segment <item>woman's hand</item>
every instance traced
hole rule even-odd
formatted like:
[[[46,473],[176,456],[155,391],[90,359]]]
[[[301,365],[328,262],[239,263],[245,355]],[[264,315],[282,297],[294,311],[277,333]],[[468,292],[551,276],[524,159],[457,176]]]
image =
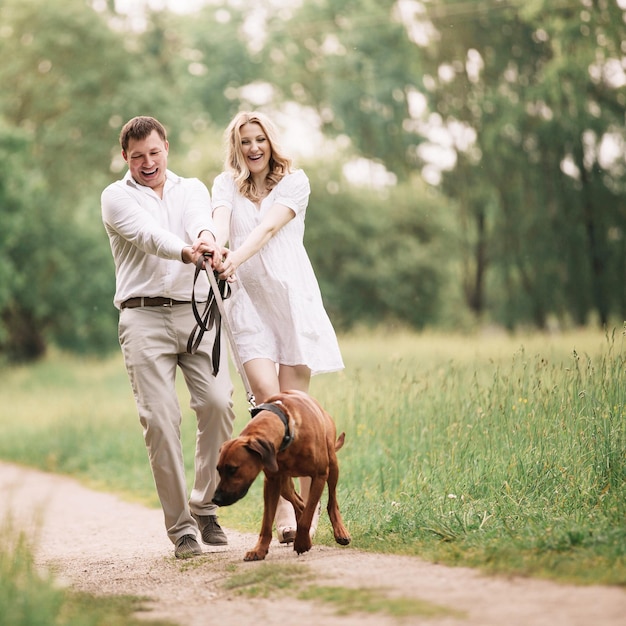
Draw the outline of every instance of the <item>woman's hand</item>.
[[[237,280],[235,273],[240,264],[239,262],[237,253],[224,247],[225,252],[221,267],[219,270],[219,277],[223,280],[225,280],[231,283]]]
[[[221,266],[219,270],[219,279],[226,280],[229,282],[233,282],[237,279],[235,273],[240,263],[239,264],[236,252],[232,251],[227,248],[223,248],[224,253]]]

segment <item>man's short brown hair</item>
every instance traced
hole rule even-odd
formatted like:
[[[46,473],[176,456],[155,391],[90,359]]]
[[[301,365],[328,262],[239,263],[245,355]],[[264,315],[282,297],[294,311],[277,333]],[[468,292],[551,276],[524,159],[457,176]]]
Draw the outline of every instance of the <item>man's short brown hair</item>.
[[[163,141],[167,141],[167,134],[165,128],[159,121],[152,117],[146,116],[137,116],[128,121],[123,127],[120,133],[119,141],[123,151],[127,152],[130,140],[134,140],[138,141],[147,138],[155,129]]]

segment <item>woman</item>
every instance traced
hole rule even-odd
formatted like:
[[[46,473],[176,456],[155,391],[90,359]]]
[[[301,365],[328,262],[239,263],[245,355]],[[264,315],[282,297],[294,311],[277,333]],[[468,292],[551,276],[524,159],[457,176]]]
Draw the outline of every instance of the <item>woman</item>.
[[[230,280],[233,292],[227,302],[229,318],[238,352],[257,403],[285,390],[295,389],[308,392],[311,375],[341,370],[344,366],[334,330],[324,308],[318,284],[303,243],[305,215],[310,193],[309,179],[302,170],[292,168],[291,161],[280,148],[276,131],[270,120],[260,112],[241,112],[233,119],[226,130],[226,150],[225,171],[216,178],[212,191],[213,215],[218,246],[229,245],[220,277]],[[281,543],[291,543],[295,539],[296,521],[292,505],[281,497],[275,519],[278,538]],[[300,478],[301,494],[306,501],[311,478]],[[310,532],[315,532],[319,515],[319,507]]]

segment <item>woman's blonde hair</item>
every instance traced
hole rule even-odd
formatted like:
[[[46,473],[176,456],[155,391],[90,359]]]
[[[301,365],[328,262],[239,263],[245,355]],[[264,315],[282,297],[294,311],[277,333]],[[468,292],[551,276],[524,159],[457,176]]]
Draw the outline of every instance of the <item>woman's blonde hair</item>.
[[[278,133],[274,125],[268,117],[262,113],[256,111],[248,112],[244,111],[237,114],[230,123],[225,132],[226,154],[225,169],[232,173],[238,190],[242,195],[255,202],[261,199],[266,193],[276,186],[285,175],[291,172],[292,159],[285,155],[279,144]],[[269,171],[265,180],[265,187],[259,189],[253,179],[244,157],[241,145],[241,127],[249,123],[255,123],[260,126],[268,141],[271,152],[269,164]]]

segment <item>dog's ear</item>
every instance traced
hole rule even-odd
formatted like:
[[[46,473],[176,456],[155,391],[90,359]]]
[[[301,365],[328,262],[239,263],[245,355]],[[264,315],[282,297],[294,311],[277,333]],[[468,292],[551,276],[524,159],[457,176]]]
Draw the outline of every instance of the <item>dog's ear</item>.
[[[246,444],[246,448],[260,456],[264,468],[271,472],[276,472],[279,470],[276,459],[276,452],[273,443],[266,440],[258,439],[250,439]]]

